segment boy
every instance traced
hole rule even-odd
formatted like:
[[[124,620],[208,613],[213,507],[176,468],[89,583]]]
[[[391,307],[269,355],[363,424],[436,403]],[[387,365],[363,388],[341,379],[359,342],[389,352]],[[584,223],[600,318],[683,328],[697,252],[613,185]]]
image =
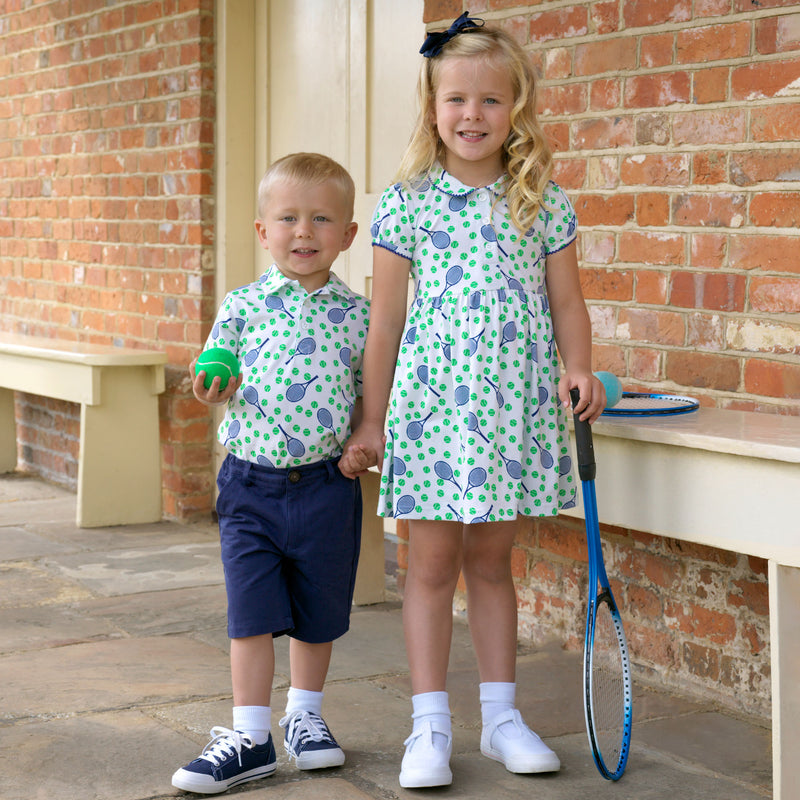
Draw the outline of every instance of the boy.
[[[271,736],[271,689],[274,672],[273,636],[290,634],[290,686],[284,719],[285,749],[301,770],[343,765],[344,754],[321,717],[322,692],[334,640],[347,631],[360,543],[361,497],[357,475],[377,461],[377,454],[359,450],[342,455],[342,447],[360,413],[360,370],[368,322],[368,300],[352,292],[330,269],[335,257],[350,246],[358,228],[353,216],[354,186],[349,174],[336,162],[318,154],[298,153],[279,160],[268,169],[259,185],[256,230],[261,246],[269,250],[275,263],[255,282],[227,294],[205,347],[224,346],[240,357],[240,378],[221,389],[219,377],[205,390],[205,373],[190,367],[195,397],[206,405],[228,404],[218,435],[228,452],[218,477],[218,515],[227,593],[233,697],[233,730],[214,726],[211,740],[199,757],[172,775],[175,788],[212,795],[273,773],[277,762]]]

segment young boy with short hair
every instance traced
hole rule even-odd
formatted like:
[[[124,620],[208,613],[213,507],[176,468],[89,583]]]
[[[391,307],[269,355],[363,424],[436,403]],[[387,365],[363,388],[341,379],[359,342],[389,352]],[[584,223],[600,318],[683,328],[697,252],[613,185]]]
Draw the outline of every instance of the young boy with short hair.
[[[226,347],[239,357],[241,372],[223,388],[218,377],[205,389],[205,373],[190,366],[195,398],[208,405],[228,404],[217,435],[228,451],[219,473],[217,508],[227,594],[233,700],[233,729],[212,727],[212,739],[199,757],[173,774],[172,783],[177,788],[210,795],[273,773],[277,762],[271,736],[271,691],[274,672],[273,636],[289,634],[291,684],[281,725],[285,730],[284,746],[301,770],[340,766],[346,757],[320,715],[323,692],[334,640],[347,632],[359,551],[362,508],[358,474],[377,462],[377,454],[361,449],[341,452],[360,413],[361,364],[368,323],[369,300],[353,292],[330,269],[336,257],[350,246],[358,228],[353,218],[354,186],[349,174],[336,162],[319,154],[297,153],[278,160],[268,169],[259,185],[256,230],[261,246],[269,250],[275,263],[257,280],[226,295],[205,347]]]

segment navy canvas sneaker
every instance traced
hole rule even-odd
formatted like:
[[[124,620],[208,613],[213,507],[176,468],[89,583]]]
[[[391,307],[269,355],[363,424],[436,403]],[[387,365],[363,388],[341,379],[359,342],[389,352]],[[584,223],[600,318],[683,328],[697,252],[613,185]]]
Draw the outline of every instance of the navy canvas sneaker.
[[[299,769],[306,770],[334,767],[344,765],[345,755],[320,716],[312,712],[299,710],[285,716],[279,723],[285,730],[284,746],[290,759],[294,758]]]
[[[255,745],[248,735],[219,726],[211,728],[212,739],[205,747],[200,756],[184,767],[176,771],[172,777],[172,785],[183,790],[203,794],[218,794],[242,783],[270,776],[276,770],[276,755],[271,736],[263,745]]]

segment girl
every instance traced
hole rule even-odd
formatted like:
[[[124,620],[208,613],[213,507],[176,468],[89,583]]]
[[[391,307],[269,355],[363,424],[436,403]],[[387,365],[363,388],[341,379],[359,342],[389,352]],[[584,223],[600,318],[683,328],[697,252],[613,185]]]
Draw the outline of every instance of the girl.
[[[581,392],[576,412],[593,422],[605,406],[604,390],[591,371],[591,329],[578,278],[575,213],[563,190],[549,180],[553,160],[535,114],[535,80],[525,53],[509,36],[463,14],[446,32],[431,34],[420,51],[424,56],[419,87],[420,116],[400,169],[399,182],[383,194],[372,223],[374,266],[371,322],[364,354],[364,420],[349,442],[382,451],[386,409],[390,399],[379,514],[409,519],[409,556],[404,598],[404,627],[413,693],[413,731],[407,741],[399,779],[402,787],[450,785],[451,719],[445,684],[452,630],[452,601],[460,570],[466,583],[469,625],[479,667],[482,720],[481,752],[515,772],[550,772],[560,769],[559,759],[525,724],[515,706],[517,607],[510,560],[519,515],[550,516],[575,503],[565,412],[570,388]],[[416,289],[406,318],[409,272]],[[559,383],[556,344],[566,367]]]

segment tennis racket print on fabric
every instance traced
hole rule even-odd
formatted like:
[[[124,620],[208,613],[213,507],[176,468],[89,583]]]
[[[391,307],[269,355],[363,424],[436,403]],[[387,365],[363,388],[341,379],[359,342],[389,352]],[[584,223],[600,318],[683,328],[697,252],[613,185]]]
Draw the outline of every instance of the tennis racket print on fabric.
[[[614,405],[604,409],[603,416],[661,416],[682,414],[694,411],[699,408],[699,401],[691,397],[673,394],[629,392],[623,392],[620,400]]]
[[[632,682],[627,644],[619,611],[609,585],[602,552],[594,481],[596,469],[591,428],[588,422],[579,420],[575,413],[574,422],[578,467],[582,488],[588,549],[589,585],[584,653],[583,696],[587,731],[595,763],[603,778],[615,781],[621,778],[626,767],[632,731]],[[573,409],[579,399],[578,391],[570,391]]]

